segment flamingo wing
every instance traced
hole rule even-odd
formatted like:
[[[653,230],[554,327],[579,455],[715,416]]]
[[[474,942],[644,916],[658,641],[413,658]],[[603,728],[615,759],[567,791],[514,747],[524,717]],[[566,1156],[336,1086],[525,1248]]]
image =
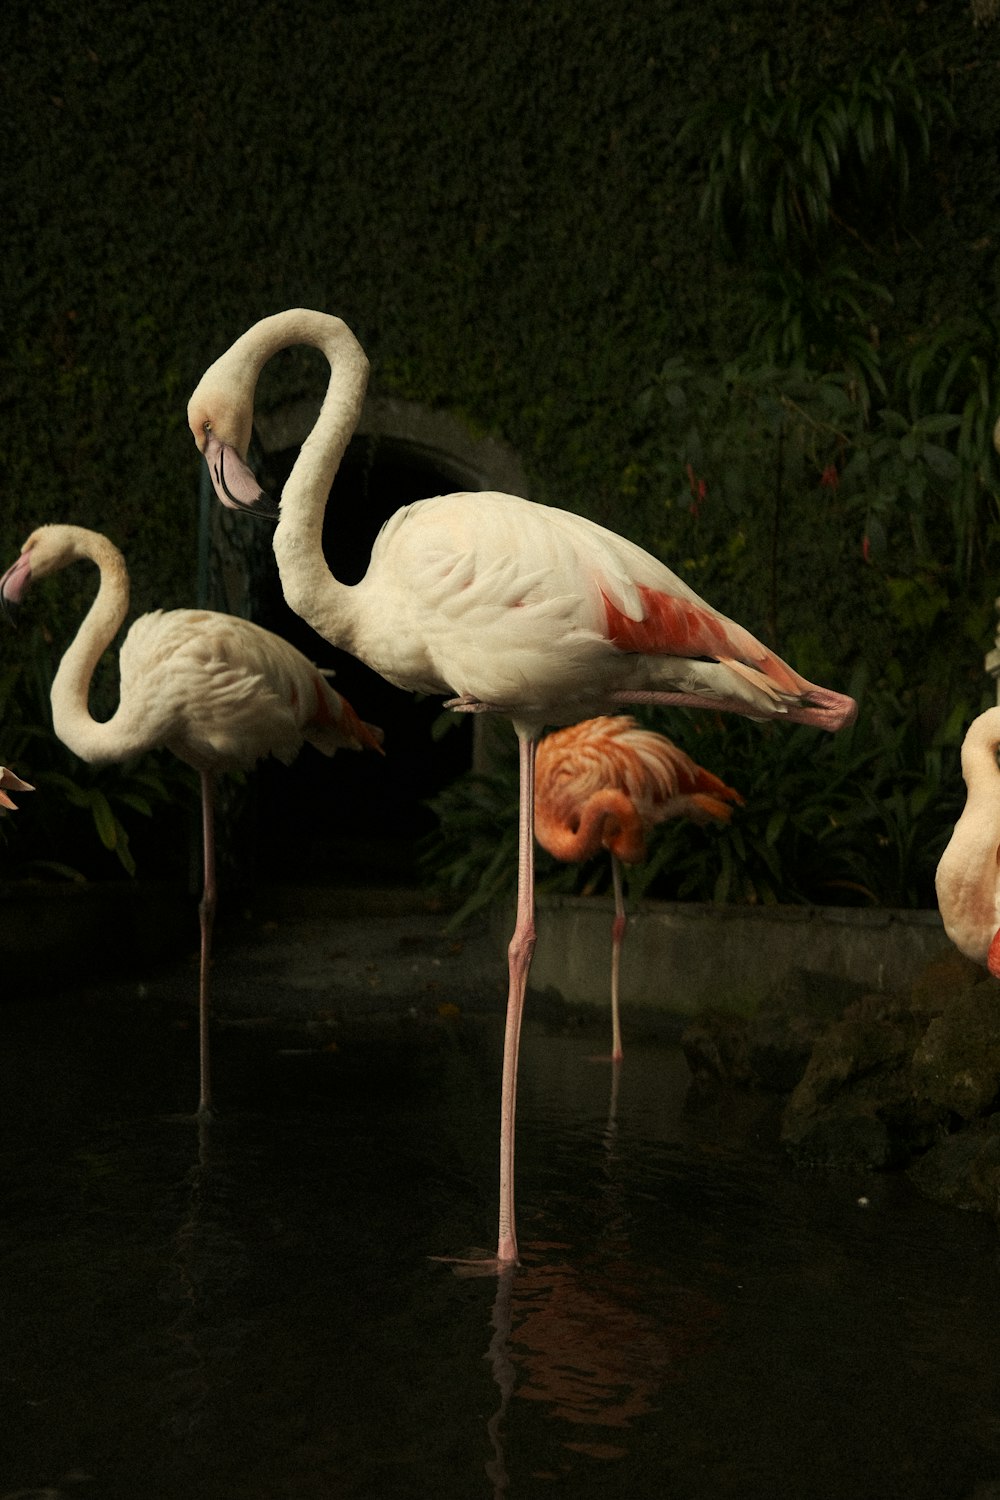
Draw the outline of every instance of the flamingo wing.
[[[846,722],[855,709],[851,701],[808,683],[745,630],[712,609],[666,567],[631,542],[579,516],[514,497],[490,493],[449,495],[419,502],[396,513],[377,537],[366,579],[358,586],[359,622],[349,648],[399,686],[455,694],[527,721],[564,725],[613,708],[614,703],[653,694],[676,694],[684,704],[720,705],[762,718],[782,714],[830,724]]]
[[[196,769],[247,769],[267,754],[290,764],[306,739],[328,756],[339,748],[377,747],[376,731],[363,724],[351,708],[326,682],[324,674],[281,637],[236,617],[203,610],[154,611],[134,622],[120,653],[122,709],[147,723],[150,744],[163,744]]]

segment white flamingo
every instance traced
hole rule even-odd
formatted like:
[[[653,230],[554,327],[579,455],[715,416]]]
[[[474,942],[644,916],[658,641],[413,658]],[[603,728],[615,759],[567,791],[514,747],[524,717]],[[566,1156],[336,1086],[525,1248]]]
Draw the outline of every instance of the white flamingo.
[[[198,1116],[209,1117],[211,1106],[208,991],[212,928],[216,904],[214,817],[214,778],[218,771],[246,769],[268,754],[290,764],[306,740],[328,756],[340,748],[379,748],[380,731],[362,723],[350,705],[330,687],[323,674],[289,643],[246,620],[207,610],[181,609],[148,613],[134,621],[121,646],[119,707],[105,723],[93,719],[87,702],[94,669],[129,611],[129,581],[123,555],[104,535],[74,525],[42,525],[28,537],[17,560],[0,579],[0,602],[11,617],[31,584],[82,559],[99,567],[100,588],[74,639],[63,656],[51,688],[54,733],[74,754],[91,763],[119,761],[164,746],[199,773],[201,779],[204,879],[200,910],[201,936],[199,1007],[201,1082]]]
[[[524,995],[534,942],[533,816],[535,745],[543,726],[565,724],[635,702],[722,709],[761,719],[778,718],[836,729],[854,720],[854,701],[806,681],[739,625],[713,610],[665,566],[638,546],[577,515],[493,492],[442,496],[405,506],[388,520],[376,540],[365,578],[351,587],[333,577],[322,552],[322,526],[329,490],[361,410],[368,373],[367,358],[347,326],[336,317],[299,308],[264,319],[249,329],[205,372],[189,403],[188,422],[222,503],[250,510],[270,505],[245,462],[252,427],[254,395],[260,371],[278,350],[302,343],[323,351],[332,369],[322,409],[284,486],[274,548],[287,604],[330,642],[349,651],[401,688],[451,696],[449,706],[466,712],[491,711],[510,716],[519,741],[520,795],[517,920],[509,949],[509,982],[501,1106],[498,1266],[517,1263],[513,1182],[517,1060]]]

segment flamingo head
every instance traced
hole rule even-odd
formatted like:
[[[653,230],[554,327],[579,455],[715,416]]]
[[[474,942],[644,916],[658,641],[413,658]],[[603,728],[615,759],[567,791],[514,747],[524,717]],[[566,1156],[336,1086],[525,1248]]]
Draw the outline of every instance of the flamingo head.
[[[0,578],[0,606],[10,622],[15,625],[18,611],[34,583],[81,560],[97,560],[95,547],[99,549],[102,567],[123,575],[127,592],[127,578],[124,561],[119,551],[106,537],[75,525],[55,523],[41,526],[31,533],[23,545],[17,560]]]
[[[19,557],[0,578],[0,605],[9,622],[16,625],[18,613],[33,582],[83,556],[73,546],[75,527],[43,526],[34,531],[23,544]]]
[[[9,623],[16,626],[18,612],[31,583],[32,572],[30,553],[22,552],[16,562],[9,567],[0,579],[0,604]]]
[[[188,423],[197,446],[205,459],[216,495],[226,508],[243,510],[265,518],[277,519],[277,507],[258,482],[246,459],[251,433],[252,415],[216,393],[204,377],[188,405]]]

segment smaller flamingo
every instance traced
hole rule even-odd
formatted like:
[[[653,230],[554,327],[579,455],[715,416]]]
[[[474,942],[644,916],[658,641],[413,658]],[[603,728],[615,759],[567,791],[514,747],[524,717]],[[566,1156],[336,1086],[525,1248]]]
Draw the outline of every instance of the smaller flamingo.
[[[936,888],[939,907],[947,935],[961,952],[1000,978],[1000,768],[997,757],[1000,750],[1000,707],[991,708],[977,717],[966,732],[961,751],[962,772],[968,792],[965,806],[936,869]]]
[[[742,804],[742,796],[689,757],[666,737],[640,727],[631,716],[605,716],[587,720],[545,736],[538,744],[535,793],[536,839],[551,855],[566,862],[587,860],[603,848],[610,853],[616,911],[612,926],[611,1005],[612,1009],[612,1061],[619,1062],[623,1056],[619,1012],[620,959],[627,923],[623,894],[621,864],[640,864],[646,857],[646,837],[656,824],[683,815],[699,823],[730,820],[733,803]]]
[[[0,765],[0,810],[15,810],[17,805],[8,794],[11,790],[21,792],[34,790],[33,786],[17,776],[10,768]],[[0,811],[0,815],[4,815],[2,811]]]
[[[129,580],[123,556],[105,535],[73,525],[46,525],[35,530],[23,545],[19,558],[0,578],[0,604],[11,619],[32,583],[84,559],[96,565],[101,579],[97,595],[60,663],[51,688],[54,731],[73,754],[90,763],[118,762],[163,746],[200,773],[202,801],[204,880],[200,905],[201,941],[199,1005],[201,1089],[198,1116],[206,1120],[211,1114],[208,990],[213,922],[216,905],[214,812],[215,773],[249,768],[269,754],[290,765],[306,740],[328,756],[340,748],[380,750],[381,731],[363,723],[348,702],[335,692],[322,672],[285,640],[244,619],[201,609],[157,611],[140,616],[131,626],[119,651],[119,705],[109,720],[96,722],[89,709],[89,689],[96,666],[129,611]]]

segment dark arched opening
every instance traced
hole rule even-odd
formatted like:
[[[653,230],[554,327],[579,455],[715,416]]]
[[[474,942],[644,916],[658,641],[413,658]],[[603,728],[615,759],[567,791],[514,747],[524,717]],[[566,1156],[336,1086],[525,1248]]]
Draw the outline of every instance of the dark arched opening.
[[[285,637],[319,666],[334,668],[334,685],[350,702],[362,719],[383,728],[385,754],[339,752],[330,760],[307,746],[290,768],[268,760],[257,770],[257,877],[274,881],[337,882],[358,878],[413,880],[419,842],[435,825],[427,801],[472,765],[472,719],[455,715],[447,733],[435,740],[431,728],[444,711],[441,698],[423,699],[396,688],[351,655],[331,646],[287,608],[274,567],[267,570],[255,613],[259,623]],[[333,572],[346,583],[355,583],[365,574],[375,536],[386,519],[404,503],[464,487],[462,474],[435,455],[397,440],[366,436],[353,439],[341,464],[331,492],[323,534],[324,553]],[[268,493],[278,496],[299,453],[296,447],[266,454],[258,473]]]

